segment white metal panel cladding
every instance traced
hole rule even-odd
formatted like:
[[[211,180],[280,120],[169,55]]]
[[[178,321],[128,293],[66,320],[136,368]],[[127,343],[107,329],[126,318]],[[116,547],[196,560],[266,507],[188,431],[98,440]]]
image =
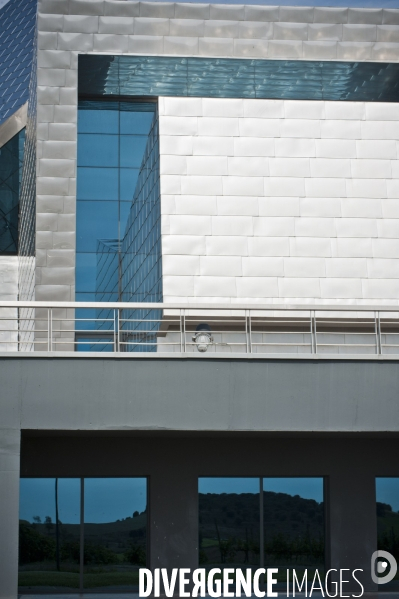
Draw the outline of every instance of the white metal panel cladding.
[[[397,141],[399,137],[399,111],[396,104],[343,103],[316,101],[212,99],[184,98],[161,98],[160,102],[160,133],[162,210],[163,288],[165,301],[224,301],[258,303],[265,300],[339,303],[349,299],[358,304],[376,301],[399,301],[399,261],[396,253],[399,235],[399,213]]]

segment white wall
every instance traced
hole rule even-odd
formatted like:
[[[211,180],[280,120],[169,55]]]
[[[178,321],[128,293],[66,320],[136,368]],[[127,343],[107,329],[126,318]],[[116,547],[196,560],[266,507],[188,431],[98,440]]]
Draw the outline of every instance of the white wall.
[[[18,301],[18,256],[0,256],[0,301]],[[3,308],[0,311],[0,352],[5,351],[17,351],[18,328],[17,317],[17,309]],[[2,320],[10,317],[10,320]]]
[[[395,104],[370,103],[179,98],[160,98],[160,123],[163,289],[165,301],[254,303],[275,302],[387,304],[399,304],[399,106]]]

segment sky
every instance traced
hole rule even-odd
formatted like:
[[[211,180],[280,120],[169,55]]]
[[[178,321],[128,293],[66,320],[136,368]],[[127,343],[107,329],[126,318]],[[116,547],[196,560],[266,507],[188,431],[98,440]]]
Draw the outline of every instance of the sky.
[[[146,505],[146,478],[85,478],[85,522],[110,522],[132,516],[134,511],[144,512]],[[46,516],[50,516],[55,522],[55,479],[34,479],[22,478],[20,485],[20,518],[32,522],[34,516],[39,516],[43,523]],[[323,501],[323,481],[322,477],[306,478],[263,478],[263,490],[296,495],[319,502]],[[59,518],[61,522],[75,524],[80,522],[80,479],[70,479],[60,478],[59,483]],[[199,478],[199,493],[259,493],[259,478],[206,478]],[[377,501],[390,504],[394,511],[399,511],[399,478],[376,478]]]

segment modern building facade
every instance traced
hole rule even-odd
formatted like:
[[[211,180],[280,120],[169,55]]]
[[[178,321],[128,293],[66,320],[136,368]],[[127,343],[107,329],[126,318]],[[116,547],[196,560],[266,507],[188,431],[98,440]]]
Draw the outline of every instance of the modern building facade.
[[[130,591],[139,565],[168,568],[225,565],[299,564],[314,569],[361,569],[364,589],[375,592],[370,559],[377,547],[397,551],[396,513],[383,491],[396,485],[399,420],[399,9],[375,9],[147,2],[124,0],[10,0],[0,11],[0,216],[1,393],[0,398],[0,597],[15,598],[19,590],[111,588]]]

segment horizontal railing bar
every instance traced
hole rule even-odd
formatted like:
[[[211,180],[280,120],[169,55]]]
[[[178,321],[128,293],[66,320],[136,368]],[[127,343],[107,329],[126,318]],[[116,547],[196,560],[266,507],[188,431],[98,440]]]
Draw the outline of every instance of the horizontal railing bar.
[[[376,347],[375,343],[371,344],[364,344],[344,343],[320,343],[318,340],[318,347],[322,346],[325,347],[353,347],[362,348],[371,347],[375,348]]]
[[[276,341],[277,342],[272,342],[268,343],[264,342],[260,342],[256,343],[252,342],[252,346],[285,346],[306,347],[311,347],[311,343],[284,343]]]
[[[184,309],[190,311],[199,311],[203,310],[212,311],[217,311],[219,310],[232,312],[240,310],[263,311],[293,311],[308,312],[312,311],[323,312],[376,312],[399,312],[399,305],[330,305],[308,304],[304,305],[298,304],[261,304],[257,305],[239,304],[194,304],[164,303],[146,303],[112,302],[108,303],[102,302],[67,302],[51,301],[47,302],[43,301],[0,301],[0,308],[71,308],[75,309],[86,308],[95,308],[104,310],[109,309],[131,309],[129,310],[141,309],[149,311],[157,309],[164,310],[177,310]]]

